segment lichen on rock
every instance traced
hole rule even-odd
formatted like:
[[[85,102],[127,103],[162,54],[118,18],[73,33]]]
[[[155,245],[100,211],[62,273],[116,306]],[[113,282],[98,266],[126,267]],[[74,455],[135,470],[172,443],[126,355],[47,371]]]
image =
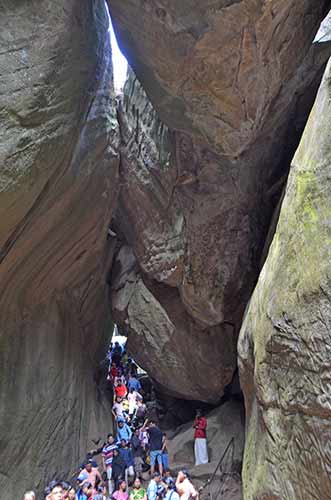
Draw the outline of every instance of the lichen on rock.
[[[331,436],[329,423],[331,408],[329,347],[330,343],[331,253],[330,152],[328,132],[330,125],[330,105],[329,64],[299,147],[292,161],[292,166],[274,240],[251,301],[241,331],[239,343],[239,355],[242,385],[246,399],[247,423],[244,475],[245,498],[250,499],[272,495],[276,498],[299,499],[328,499],[330,488],[329,470],[331,463],[327,443]]]

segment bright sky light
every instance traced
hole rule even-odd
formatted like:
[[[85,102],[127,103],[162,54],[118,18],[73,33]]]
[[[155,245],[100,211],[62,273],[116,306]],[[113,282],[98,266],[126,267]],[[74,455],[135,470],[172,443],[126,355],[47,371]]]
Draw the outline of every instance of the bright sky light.
[[[109,30],[111,39],[112,53],[113,66],[114,76],[114,86],[116,92],[120,92],[123,88],[125,82],[127,70],[127,62],[125,58],[121,52],[118,46],[115,34],[113,28],[112,23],[110,18],[110,28]]]
[[[331,10],[329,13],[322,23],[316,36],[314,42],[326,42],[331,40]]]

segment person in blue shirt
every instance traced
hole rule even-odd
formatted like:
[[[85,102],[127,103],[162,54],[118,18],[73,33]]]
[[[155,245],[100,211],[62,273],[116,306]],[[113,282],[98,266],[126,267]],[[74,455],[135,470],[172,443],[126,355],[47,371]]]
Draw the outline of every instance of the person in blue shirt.
[[[118,420],[117,425],[118,426],[117,431],[117,443],[119,443],[124,439],[128,443],[131,439],[132,435],[132,431],[128,424],[122,420]]]
[[[121,458],[122,458],[125,463],[126,468],[125,471],[125,479],[127,485],[128,483],[128,476],[133,477],[134,475],[134,461],[132,452],[126,440],[122,438],[121,443],[119,449],[119,453]]]
[[[161,482],[161,477],[159,473],[158,472],[154,472],[152,476],[152,478],[148,486],[147,491],[147,499],[150,500],[157,500],[159,483]]]
[[[127,387],[129,391],[133,390],[139,393],[142,389],[141,383],[140,382],[137,378],[130,374],[128,380]]]

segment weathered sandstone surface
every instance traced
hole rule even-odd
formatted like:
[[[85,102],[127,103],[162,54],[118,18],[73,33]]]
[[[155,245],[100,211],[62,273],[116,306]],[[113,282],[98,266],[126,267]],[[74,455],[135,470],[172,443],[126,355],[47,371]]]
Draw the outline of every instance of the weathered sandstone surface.
[[[237,340],[243,316],[273,234],[271,222],[286,182],[289,166],[313,103],[331,45],[311,43],[331,1],[327,0],[152,0],[108,0],[120,42],[140,82],[131,74],[118,110],[113,97],[107,14],[103,0],[2,0],[0,7],[0,319],[0,488],[10,500],[20,499],[24,487],[44,485],[46,480],[74,468],[90,446],[89,438],[104,435],[110,426],[108,405],[92,374],[109,334],[108,285],[114,320],[129,334],[129,349],[157,384],[173,396],[217,404],[237,371]],[[240,366],[248,416],[244,474],[244,496],[248,499],[327,499],[330,489],[329,424],[329,274],[329,148],[328,143],[330,80],[328,73],[293,165],[276,235],[247,314],[240,339]],[[236,421],[241,409],[229,407],[235,430],[241,437],[241,427]],[[109,222],[116,235],[106,239]]]
[[[47,479],[76,467],[90,445],[89,439],[109,429],[109,408],[93,381],[93,369],[106,340],[108,309],[104,275],[107,264],[106,233],[114,202],[119,159],[117,151],[118,135],[115,107],[111,93],[112,77],[107,16],[103,1],[26,1],[14,2],[5,0],[0,7],[0,104],[1,137],[0,152],[0,453],[1,460],[0,483],[1,497],[5,500],[22,498],[23,488],[44,486]]]
[[[241,332],[239,346],[241,381],[246,399],[247,429],[244,470],[245,500],[266,498],[296,500],[329,499],[331,486],[330,426],[331,408],[330,379],[331,271],[331,154],[330,150],[331,98],[331,69],[329,65],[299,147],[294,157],[277,228],[268,256],[249,306]]]
[[[253,147],[256,142],[264,143],[264,150],[270,150],[270,135],[274,136],[288,118],[294,94],[300,91],[297,78],[299,69],[303,64],[319,25],[331,3],[326,0],[275,0],[271,2],[248,0],[181,0],[108,0],[117,33],[131,65],[164,122],[174,129],[190,131],[206,139],[212,147],[229,158],[236,158]],[[299,81],[304,87],[308,82]]]
[[[122,241],[111,278],[113,317],[129,334],[129,347],[140,363],[159,384],[176,396],[218,403],[236,370],[236,343],[244,310],[257,279],[272,215],[281,195],[290,162],[314,99],[326,59],[330,54],[330,44],[311,44],[329,2],[270,2],[262,4],[250,1],[234,2],[108,1],[120,41],[144,89],[132,76],[126,87],[123,106],[119,113],[122,142],[121,155],[119,206],[114,222]]]

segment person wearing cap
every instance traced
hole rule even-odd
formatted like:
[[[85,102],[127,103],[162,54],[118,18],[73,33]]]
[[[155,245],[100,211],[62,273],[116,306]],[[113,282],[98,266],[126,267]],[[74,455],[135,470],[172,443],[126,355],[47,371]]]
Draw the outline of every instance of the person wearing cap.
[[[158,486],[161,481],[161,476],[159,472],[155,472],[152,474],[152,478],[148,486],[147,491],[147,499],[150,500],[157,500],[158,492]]]
[[[183,469],[178,472],[178,474],[175,485],[180,498],[180,500],[191,500],[189,499],[199,500],[199,495],[190,480],[188,471],[185,469]]]
[[[202,410],[197,410],[196,417],[193,426],[195,430],[194,437],[194,442],[195,464],[196,466],[208,463],[209,459],[208,457],[207,438],[206,429],[207,431],[207,419],[202,414]]]

